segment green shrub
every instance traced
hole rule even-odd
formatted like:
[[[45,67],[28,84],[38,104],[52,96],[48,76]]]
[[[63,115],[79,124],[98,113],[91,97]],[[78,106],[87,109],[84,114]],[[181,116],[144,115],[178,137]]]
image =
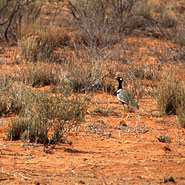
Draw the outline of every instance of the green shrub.
[[[27,88],[23,85],[21,85],[15,82],[15,80],[11,77],[5,76],[1,76],[0,81],[0,114],[6,113],[13,112],[17,114],[20,113],[23,108],[27,102],[26,101],[26,96],[28,96],[29,92],[28,88]]]
[[[67,98],[64,96],[61,97],[57,96],[52,96],[44,92],[31,91],[30,96],[28,99],[27,104],[24,110],[19,116],[11,120],[10,124],[7,128],[5,136],[10,140],[14,140],[19,139],[28,140],[31,142],[36,142],[46,144],[55,143],[60,141],[64,135],[66,131],[68,131],[72,128],[78,126],[80,122],[82,122],[84,118],[87,105],[81,97],[76,96],[71,98]]]

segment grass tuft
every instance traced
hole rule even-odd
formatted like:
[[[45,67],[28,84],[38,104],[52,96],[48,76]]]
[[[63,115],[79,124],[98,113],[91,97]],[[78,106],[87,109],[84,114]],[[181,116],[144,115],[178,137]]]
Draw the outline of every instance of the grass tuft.
[[[185,91],[184,89],[178,81],[176,80],[167,79],[162,81],[157,88],[156,99],[158,108],[161,114],[169,114],[167,115],[173,114],[177,114],[180,120],[183,119],[184,111],[184,107]]]
[[[53,71],[55,66],[47,63],[39,63],[39,62],[35,64],[30,62],[25,65],[27,66],[22,67],[18,70],[17,71],[17,76],[18,80],[23,82],[26,86],[27,85],[38,88],[38,87],[42,87],[48,85],[55,85],[57,82],[57,78],[55,78]]]
[[[87,105],[81,97],[77,96],[70,98],[65,98],[65,96],[59,97],[61,96],[52,96],[47,93],[30,90],[30,92],[27,98],[27,103],[22,112],[16,118],[12,119],[10,125],[7,127],[5,135],[7,139],[12,140],[22,139],[23,140],[28,140],[32,142],[42,143],[46,145],[49,144],[59,142],[66,132],[73,128],[78,126],[82,122],[84,118]]]
[[[71,88],[73,92],[83,92],[88,93],[86,92],[92,91],[96,92],[96,91],[100,90],[108,92],[115,92],[115,89],[113,83],[108,77],[108,76],[105,72],[106,66],[104,61],[100,59],[95,59],[94,57],[90,57],[90,59],[86,59],[84,58],[78,61],[78,63],[76,63],[73,61],[69,62],[71,63],[67,65],[69,67],[65,70],[68,71],[66,77],[68,78],[68,82],[67,83]]]
[[[55,59],[55,55],[54,51],[57,47],[67,45],[70,39],[70,37],[65,34],[62,28],[58,27],[53,27],[55,26],[49,25],[46,26],[36,23],[35,24],[23,25],[21,31],[20,37],[18,41],[18,45],[20,49],[20,54],[25,60],[34,62],[39,61],[54,61]]]

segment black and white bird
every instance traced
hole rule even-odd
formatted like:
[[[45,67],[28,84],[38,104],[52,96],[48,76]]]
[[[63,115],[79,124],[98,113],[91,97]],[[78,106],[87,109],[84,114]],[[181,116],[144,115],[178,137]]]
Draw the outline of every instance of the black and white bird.
[[[136,107],[138,110],[139,108],[138,103],[136,102],[132,94],[126,90],[122,88],[122,86],[123,78],[121,77],[115,77],[115,78],[118,82],[119,83],[117,93],[117,99],[124,105],[122,106],[127,105],[129,108],[129,106]]]

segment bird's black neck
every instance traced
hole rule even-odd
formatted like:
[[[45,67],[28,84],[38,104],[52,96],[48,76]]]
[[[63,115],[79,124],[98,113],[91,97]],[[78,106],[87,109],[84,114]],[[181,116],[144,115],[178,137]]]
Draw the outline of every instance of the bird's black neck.
[[[118,81],[119,83],[118,88],[119,89],[117,90],[122,89],[122,81]]]

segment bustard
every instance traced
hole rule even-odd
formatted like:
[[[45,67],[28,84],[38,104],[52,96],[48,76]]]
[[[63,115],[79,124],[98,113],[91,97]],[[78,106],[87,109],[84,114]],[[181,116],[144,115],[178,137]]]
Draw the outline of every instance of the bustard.
[[[124,104],[125,105],[127,105],[128,107],[129,109],[129,105],[130,106],[135,107],[138,109],[139,109],[138,103],[135,100],[132,94],[126,90],[122,88],[122,86],[123,78],[121,77],[115,77],[115,78],[118,82],[119,83],[117,93],[117,98],[123,105],[123,109],[125,110]]]

